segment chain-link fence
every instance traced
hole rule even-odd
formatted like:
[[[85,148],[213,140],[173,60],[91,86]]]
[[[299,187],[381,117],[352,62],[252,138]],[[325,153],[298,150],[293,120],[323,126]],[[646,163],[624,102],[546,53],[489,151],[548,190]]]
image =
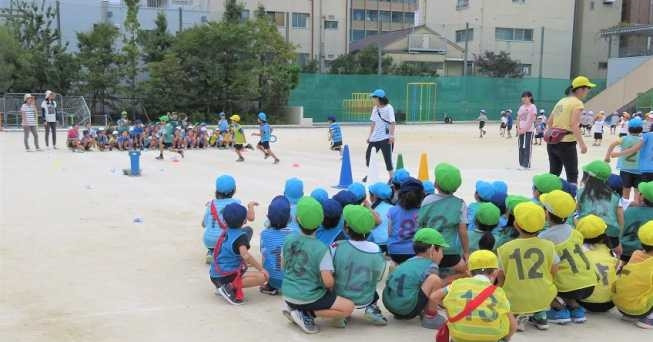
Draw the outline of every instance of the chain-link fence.
[[[83,96],[66,96],[56,95],[55,100],[57,103],[56,114],[57,122],[60,127],[70,126],[74,124],[84,124],[90,120],[91,116],[90,111]],[[17,127],[21,127],[22,119],[20,109],[23,103],[24,93],[9,93],[3,95],[0,99],[0,112],[2,112],[2,126],[8,128]],[[41,102],[45,99],[45,93],[40,93],[36,94],[32,94],[36,99],[35,103],[40,112],[37,117],[41,118],[40,111]]]

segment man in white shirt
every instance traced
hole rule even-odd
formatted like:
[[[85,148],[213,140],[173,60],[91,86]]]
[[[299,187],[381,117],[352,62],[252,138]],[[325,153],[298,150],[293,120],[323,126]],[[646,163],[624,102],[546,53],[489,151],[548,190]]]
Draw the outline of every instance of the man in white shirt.
[[[375,103],[370,119],[371,123],[369,136],[367,140],[368,146],[366,153],[366,166],[369,166],[372,149],[374,148],[377,152],[381,150],[390,179],[393,175],[392,151],[394,146],[395,118],[394,110],[387,97],[385,91],[381,89],[377,89],[371,95]]]
[[[45,94],[45,98],[43,102],[42,100],[41,107],[42,117],[45,123],[45,141],[46,147],[49,147],[49,137],[50,131],[52,134],[52,140],[53,148],[56,149],[56,112],[57,104],[55,100],[55,93],[49,90],[47,90]]]

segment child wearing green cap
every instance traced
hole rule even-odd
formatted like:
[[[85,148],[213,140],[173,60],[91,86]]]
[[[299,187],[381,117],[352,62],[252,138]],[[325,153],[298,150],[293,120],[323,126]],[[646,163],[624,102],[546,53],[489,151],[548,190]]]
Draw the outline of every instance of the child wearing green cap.
[[[442,261],[444,248],[449,247],[441,234],[437,230],[430,228],[422,228],[415,235],[413,239],[413,246],[416,256],[399,265],[388,277],[383,293],[383,302],[386,309],[392,313],[397,320],[410,320],[422,314],[422,327],[436,329],[446,322],[444,318],[438,314],[437,309],[438,302],[435,296],[436,291],[443,286],[443,282],[438,275],[439,270],[438,265]]]
[[[558,176],[548,173],[543,173],[545,174],[540,174],[533,177],[533,200],[535,203],[540,204],[539,199],[540,195],[548,193],[555,190],[562,190],[563,188],[562,180]]]
[[[491,182],[482,181],[478,180],[475,185],[475,192],[474,194],[475,202],[469,204],[467,208],[467,214],[468,230],[471,231],[476,228],[476,220],[475,216],[479,206],[484,203],[491,203],[492,199],[495,194],[495,190]]]
[[[300,230],[298,234],[291,234],[284,243],[282,258],[284,277],[282,285],[282,292],[286,306],[282,311],[285,317],[297,325],[306,333],[311,334],[319,332],[319,327],[315,324],[314,316],[330,318],[339,323],[353,312],[354,304],[348,299],[334,295],[333,290],[335,283],[333,275],[334,268],[332,256],[328,248],[313,236],[315,231],[324,219],[323,209],[318,201],[310,197],[303,197],[298,201],[296,209],[296,218]]]
[[[494,250],[495,240],[493,234],[493,230],[497,227],[501,215],[498,207],[491,203],[481,203],[478,207],[474,218],[476,225],[476,227],[468,233],[469,237],[469,243],[470,253],[479,250]]]
[[[519,232],[514,226],[514,209],[518,204],[531,201],[527,197],[514,195],[506,196],[505,204],[506,208],[506,216],[507,218],[505,226],[495,229],[494,234],[495,242],[493,251],[496,251],[500,247],[506,243],[513,240],[519,236]]]
[[[640,226],[649,221],[653,220],[653,182],[641,182],[638,187],[640,197],[639,206],[633,205],[629,206],[624,213],[624,228],[620,238],[620,240],[622,247],[622,253],[620,257],[623,262],[627,263],[634,251],[641,250],[642,247],[637,235]]]
[[[376,225],[373,213],[370,209],[360,205],[347,205],[343,211],[345,232],[349,235],[350,239],[335,242],[332,246],[335,275],[335,294],[352,300],[356,307],[365,309],[364,319],[375,325],[387,325],[387,319],[382,315],[377,303],[379,297],[376,290],[378,282],[382,279],[385,269],[385,260],[379,246],[367,240],[368,235]]]

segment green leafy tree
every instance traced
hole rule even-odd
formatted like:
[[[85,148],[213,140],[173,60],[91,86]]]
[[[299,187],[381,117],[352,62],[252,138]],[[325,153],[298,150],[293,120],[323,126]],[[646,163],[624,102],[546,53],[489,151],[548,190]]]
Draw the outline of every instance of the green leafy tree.
[[[142,48],[142,58],[145,63],[158,62],[162,61],[164,58],[166,53],[171,46],[175,37],[168,32],[168,24],[166,16],[163,12],[159,12],[155,20],[155,28],[149,31],[143,30],[140,31],[138,37],[139,42]]]
[[[140,29],[140,25],[138,18],[139,4],[140,0],[124,0],[127,10],[124,25],[123,44],[124,72],[127,83],[126,93],[130,99],[137,98],[138,94],[136,79],[140,71],[139,68],[140,53],[139,46],[137,42]]]
[[[436,68],[425,63],[404,62],[394,67],[392,73],[397,75],[418,76],[437,76],[437,72]]]
[[[225,3],[225,10],[223,16],[223,22],[235,24],[241,22],[242,18],[242,13],[245,8],[243,4],[237,2],[237,0],[227,0]]]
[[[376,74],[378,71],[378,49],[376,45],[370,45],[360,50],[346,55],[341,55],[332,62],[330,72],[336,74]],[[393,61],[391,57],[387,56],[382,56],[382,68],[383,74],[390,74],[393,70]]]
[[[311,59],[310,61],[301,67],[301,72],[304,73],[317,73],[319,70],[319,64],[318,60],[314,59]]]
[[[505,51],[500,51],[498,54],[492,51],[486,51],[480,55],[475,55],[475,64],[479,73],[492,77],[511,78],[519,78],[524,77],[520,66],[520,62],[510,58],[510,54]]]
[[[25,79],[20,70],[26,70],[30,64],[28,59],[28,55],[14,35],[6,26],[0,26],[0,71],[0,93],[4,93],[11,90],[18,91],[29,91],[31,82]]]

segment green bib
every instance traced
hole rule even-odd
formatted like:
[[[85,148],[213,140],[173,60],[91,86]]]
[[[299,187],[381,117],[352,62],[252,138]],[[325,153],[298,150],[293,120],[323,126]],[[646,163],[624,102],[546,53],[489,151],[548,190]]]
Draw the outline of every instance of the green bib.
[[[339,241],[334,253],[335,283],[335,291],[337,295],[347,298],[353,301],[356,306],[369,305],[374,299],[377,283],[382,279],[385,268],[385,261],[381,252],[375,253],[364,252],[356,248],[347,241]]]
[[[598,216],[604,220],[608,227],[606,233],[607,236],[612,237],[618,237],[620,234],[620,228],[617,219],[616,211],[619,205],[619,196],[612,194],[611,199],[607,200],[598,201],[591,199],[586,196],[581,195],[579,199],[580,207],[579,218],[592,214]]]
[[[282,286],[282,292],[285,297],[299,304],[303,304],[315,302],[323,296],[327,291],[322,281],[320,267],[321,260],[328,251],[327,247],[321,242],[313,237],[300,234],[291,234],[285,241],[283,249],[284,279]]]
[[[418,227],[422,228],[427,227],[437,229],[443,236],[449,247],[444,249],[444,255],[462,255],[462,248],[459,236],[458,230],[460,222],[460,214],[463,204],[462,200],[454,196],[448,196],[436,201],[428,204],[420,208],[418,216]]]
[[[494,252],[500,247],[506,243],[515,239],[514,235],[516,231],[514,227],[510,226],[506,226],[506,227],[495,229],[493,233],[495,239]]]
[[[386,282],[385,288],[383,292],[383,302],[385,307],[392,313],[398,315],[406,315],[410,313],[415,309],[418,298],[418,294],[421,289],[424,274],[432,267],[433,263],[430,259],[419,257],[415,257],[406,261],[400,265],[391,273]]]
[[[624,218],[624,229],[620,238],[623,249],[623,253],[626,255],[631,255],[636,250],[642,249],[641,243],[637,235],[640,226],[653,219],[653,207],[639,207],[631,206],[625,211]]]
[[[164,136],[164,142],[167,143],[172,143],[173,139],[174,126],[171,124],[169,123],[165,125]]]
[[[238,124],[233,124],[233,127],[232,127],[234,134],[234,140],[235,144],[245,144],[246,142],[245,137],[242,130],[241,126]]]

